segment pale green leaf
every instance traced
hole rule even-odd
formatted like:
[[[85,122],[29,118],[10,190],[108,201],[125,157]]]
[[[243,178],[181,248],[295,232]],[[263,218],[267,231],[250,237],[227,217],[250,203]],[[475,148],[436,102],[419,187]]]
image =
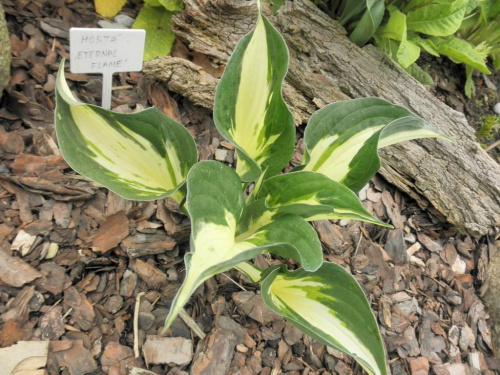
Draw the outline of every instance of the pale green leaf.
[[[316,233],[312,227],[300,217],[290,215],[284,216],[262,227],[250,234],[237,236],[238,223],[244,215],[245,207],[242,184],[235,171],[221,163],[213,161],[204,161],[193,166],[188,174],[186,206],[192,223],[191,244],[191,252],[185,255],[186,277],[174,301],[165,325],[165,331],[197,287],[211,276],[225,271],[244,261],[248,260],[265,251],[292,258],[309,270],[317,269],[322,264],[322,249]]]
[[[316,272],[309,272],[302,269],[290,272],[283,267],[272,270],[265,277],[262,283],[262,296],[267,306],[313,338],[327,345],[353,356],[370,375],[387,375],[387,370],[385,356],[385,352],[376,321],[369,304],[361,288],[354,278],[342,267],[336,264],[325,262]]]
[[[452,36],[447,38],[440,38],[434,37],[429,39],[437,52],[448,57],[453,61],[457,63],[464,63],[486,74],[491,74],[485,63],[486,56],[473,47],[472,45],[464,40]]]
[[[277,174],[289,161],[293,153],[295,137],[295,129],[292,116],[282,98],[282,83],[287,71],[288,63],[288,51],[284,40],[263,15],[259,13],[257,24],[252,32],[247,35],[239,42],[228,63],[217,87],[214,105],[214,120],[218,131],[236,147],[238,158],[236,170],[244,182],[256,180],[267,167],[267,175]]]
[[[282,215],[286,213],[300,216],[309,221],[318,220],[346,219],[357,220],[380,225],[386,225],[373,217],[363,207],[357,196],[348,188],[319,173],[302,171],[275,176],[265,181],[261,190],[260,197],[265,198],[267,207],[272,211]]]
[[[174,13],[169,11],[162,7],[151,6],[145,3],[131,28],[136,29],[146,29],[146,35],[144,55],[144,61],[149,61],[159,57],[167,56],[170,52],[175,38],[175,36],[170,29],[171,22],[171,18]]]
[[[336,102],[325,107],[313,114],[305,131],[304,140],[307,151],[304,170],[322,173],[331,179],[337,181],[355,191],[361,189],[370,179],[380,167],[380,161],[377,150],[397,138],[392,132],[382,132],[385,127],[396,129],[401,140],[407,140],[426,137],[447,138],[404,107],[398,106],[379,98],[362,98],[352,100]],[[383,139],[390,134],[390,139]]]
[[[171,12],[177,12],[184,9],[184,4],[183,0],[158,0],[159,3],[167,10]]]
[[[57,79],[55,125],[60,149],[64,158],[75,171],[97,182],[127,199],[138,200],[149,200],[158,199],[171,195],[183,184],[189,168],[197,162],[197,151],[195,143],[190,134],[183,126],[154,108],[131,114],[120,114],[92,105],[86,105],[75,99],[65,81],[63,61],[60,67]]]
[[[426,39],[420,38],[417,34],[411,33],[409,34],[408,35],[408,40],[422,48],[423,50],[432,55],[436,57],[440,57],[439,53],[435,49],[432,42],[429,41],[429,39]]]
[[[451,35],[458,30],[463,20],[468,2],[468,0],[450,0],[448,1],[430,2],[430,4],[423,6],[411,11],[407,15],[407,29],[429,35],[436,36],[446,36]]]
[[[390,17],[387,23],[383,26],[379,28],[376,34],[376,39],[378,45],[382,42],[380,39],[391,39],[399,42],[399,43],[396,53],[392,55],[403,68],[407,68],[417,60],[420,55],[420,48],[407,38],[406,16],[397,9],[395,8],[390,8]]]

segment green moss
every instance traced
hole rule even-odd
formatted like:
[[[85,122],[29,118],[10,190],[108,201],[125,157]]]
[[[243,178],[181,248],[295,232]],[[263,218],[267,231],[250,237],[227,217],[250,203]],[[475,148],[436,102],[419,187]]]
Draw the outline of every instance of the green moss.
[[[499,116],[495,115],[489,115],[481,119],[482,123],[480,128],[476,134],[476,139],[484,139],[489,140],[493,138],[496,132],[498,132],[499,126]]]

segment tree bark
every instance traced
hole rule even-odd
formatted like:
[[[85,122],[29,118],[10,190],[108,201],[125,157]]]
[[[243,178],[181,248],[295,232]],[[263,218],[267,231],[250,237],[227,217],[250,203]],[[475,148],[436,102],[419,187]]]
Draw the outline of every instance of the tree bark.
[[[284,36],[290,51],[290,64],[283,95],[293,114],[297,125],[307,122],[312,113],[322,106],[335,101],[370,96],[377,96],[406,107],[455,140],[456,144],[433,139],[408,142],[381,150],[382,166],[380,172],[387,180],[412,197],[423,207],[437,212],[462,231],[475,235],[485,234],[491,226],[500,225],[500,166],[482,150],[474,138],[474,133],[463,115],[453,110],[436,98],[381,51],[370,45],[360,48],[350,42],[344,29],[306,0],[296,0],[285,4],[275,17],[265,5],[264,10],[271,22]],[[186,9],[173,18],[173,31],[191,50],[207,55],[214,64],[225,64],[239,39],[252,29],[257,11],[254,1],[230,0],[185,0]],[[179,58],[166,57],[146,64],[145,71],[149,77],[166,82],[169,89],[186,97],[196,104],[211,109],[217,79],[192,62]]]

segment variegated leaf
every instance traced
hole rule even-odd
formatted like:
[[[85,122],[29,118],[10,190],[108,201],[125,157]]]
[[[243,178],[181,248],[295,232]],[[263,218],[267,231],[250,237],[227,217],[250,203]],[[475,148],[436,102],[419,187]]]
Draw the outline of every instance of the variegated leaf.
[[[388,227],[392,227],[378,220],[365,210],[358,198],[349,188],[319,173],[306,171],[299,171],[272,177],[264,181],[254,201],[249,204],[239,224],[238,231],[238,236],[245,237],[250,235],[271,222],[285,215],[294,215],[299,216],[308,221],[344,219],[351,220],[357,220]]]
[[[290,272],[283,267],[272,270],[265,277],[262,283],[262,297],[268,307],[285,318],[304,332],[323,343],[353,356],[370,375],[387,375],[385,352],[376,321],[369,304],[361,288],[353,277],[342,267],[336,264],[325,262],[316,272],[308,272],[302,269]]]
[[[278,173],[289,161],[293,153],[295,138],[295,131],[293,118],[282,97],[282,83],[288,69],[288,50],[282,37],[259,11],[258,20],[254,29],[239,42],[228,63],[217,87],[214,105],[214,120],[218,131],[236,147],[238,158],[236,171],[244,182],[255,181],[265,168],[268,176]]]
[[[361,189],[379,169],[380,161],[377,150],[382,147],[399,142],[420,138],[435,138],[450,139],[436,130],[426,122],[403,107],[398,106],[379,98],[362,98],[333,103],[317,111],[311,118],[305,132],[304,139],[306,147],[303,170],[319,172],[355,191]]]
[[[322,263],[322,252],[321,245],[314,230],[308,223],[298,216],[287,215],[261,228],[250,235],[237,237],[237,227],[245,209],[242,184],[238,175],[230,168],[221,163],[210,161],[204,161],[193,166],[188,174],[187,183],[188,190],[186,204],[192,222],[191,245],[191,252],[185,255],[186,277],[173,303],[165,324],[165,331],[197,287],[211,276],[225,271],[244,261],[249,260],[264,251],[275,253],[295,260],[306,268],[312,270],[317,269]]]
[[[358,198],[350,189],[320,173],[305,171],[300,171],[272,177],[264,182],[259,196],[265,198],[267,207],[271,210],[281,214],[292,214],[300,216],[309,221],[320,220],[345,219],[361,221],[386,226],[386,224],[378,220],[365,210]]]
[[[172,194],[178,200],[182,200],[183,194],[177,191],[184,181],[190,167],[197,162],[197,148],[190,134],[183,126],[154,108],[131,114],[120,114],[95,106],[79,102],[72,94],[66,82],[64,74],[64,63],[61,63],[57,79],[55,124],[59,146],[64,158],[75,171],[97,182],[125,198],[133,200],[151,200],[163,198]]]

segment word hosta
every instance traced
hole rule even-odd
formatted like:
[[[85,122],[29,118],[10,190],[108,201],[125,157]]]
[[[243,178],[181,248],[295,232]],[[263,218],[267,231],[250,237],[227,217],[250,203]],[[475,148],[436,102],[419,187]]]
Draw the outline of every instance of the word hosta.
[[[282,84],[288,67],[288,50],[282,37],[261,13],[260,4],[256,27],[239,42],[217,87],[214,108],[214,118],[217,129],[235,148],[238,156],[236,170],[216,161],[198,161],[195,142],[184,127],[154,108],[131,114],[119,114],[77,101],[66,84],[62,63],[57,82],[56,130],[62,154],[73,169],[130,200],[154,200],[169,196],[179,203],[191,220],[190,252],[185,255],[186,275],[165,322],[164,332],[198,286],[213,275],[235,267],[261,285],[263,298],[267,306],[319,341],[351,355],[371,374],[387,374],[384,349],[376,321],[362,289],[351,275],[339,265],[323,261],[322,249],[316,233],[308,222],[315,220],[352,219],[382,225],[364,209],[355,193],[365,185],[380,167],[377,149],[399,142],[424,137],[446,138],[423,120],[404,108],[377,98],[366,98],[334,103],[319,110],[311,117],[304,136],[305,150],[303,165],[287,174],[279,174],[288,163],[294,150],[295,132],[293,118],[282,97]],[[283,266],[262,270],[248,261],[264,252],[291,258],[302,267],[292,271]],[[247,193],[249,183],[254,183],[253,191]]]

